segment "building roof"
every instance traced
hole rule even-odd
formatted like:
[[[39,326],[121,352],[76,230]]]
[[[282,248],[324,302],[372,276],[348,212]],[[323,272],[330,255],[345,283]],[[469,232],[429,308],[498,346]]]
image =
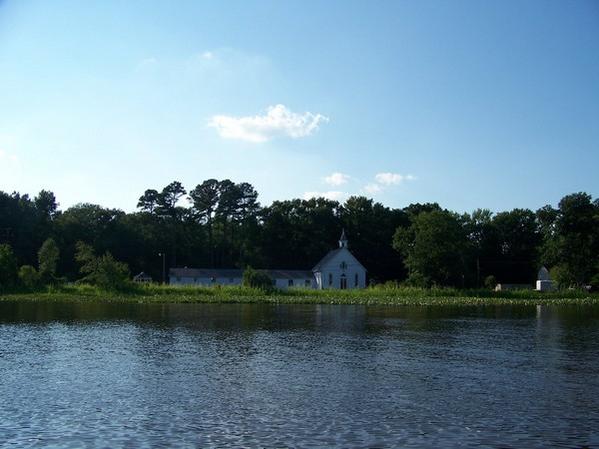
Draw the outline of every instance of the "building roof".
[[[343,251],[347,251],[352,258],[365,270],[365,268],[349,250],[345,247],[339,248],[330,251],[313,267],[312,272],[321,271],[322,266],[327,264],[329,262],[338,254]]]
[[[184,268],[171,268],[169,271],[169,276],[182,277],[205,278],[241,278],[244,270],[236,269],[221,269],[203,268],[199,269],[186,267]]]
[[[267,273],[271,278],[276,279],[302,279],[313,278],[313,272],[310,270],[278,270],[260,270]]]
[[[203,268],[199,269],[191,268],[171,268],[169,271],[169,276],[178,277],[207,278],[242,278],[244,270],[238,269],[221,269]],[[259,271],[264,272],[270,277],[274,279],[304,279],[313,277],[312,271],[308,270],[294,270],[270,269],[268,270],[256,270]]]
[[[537,280],[551,280],[550,274],[546,267],[544,266],[542,266],[538,272]]]
[[[319,271],[322,266],[326,264],[331,260],[340,252],[344,249],[342,248],[337,248],[339,249],[332,250],[327,253],[313,268],[312,271]]]

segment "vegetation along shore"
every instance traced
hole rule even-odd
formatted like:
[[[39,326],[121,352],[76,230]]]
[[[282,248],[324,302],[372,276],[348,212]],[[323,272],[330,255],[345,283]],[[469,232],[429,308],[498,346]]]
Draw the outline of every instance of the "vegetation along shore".
[[[32,291],[16,291],[0,294],[0,301],[33,301],[46,302],[51,301],[88,302],[97,301],[156,303],[255,303],[308,304],[352,304],[375,305],[438,305],[455,306],[500,305],[590,305],[599,306],[599,294],[576,290],[542,293],[526,290],[497,292],[486,290],[465,290],[449,288],[379,287],[375,287],[359,290],[331,290],[291,289],[282,291],[248,287],[179,287],[152,285],[133,285],[129,288],[119,291],[112,291],[89,285],[63,285],[65,286],[43,288]]]

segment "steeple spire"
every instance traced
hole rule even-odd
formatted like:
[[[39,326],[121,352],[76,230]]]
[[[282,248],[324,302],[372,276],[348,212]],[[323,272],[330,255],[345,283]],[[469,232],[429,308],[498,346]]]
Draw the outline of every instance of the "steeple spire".
[[[341,236],[339,240],[339,247],[342,248],[347,248],[348,246],[348,241],[345,232],[345,231],[343,228]]]

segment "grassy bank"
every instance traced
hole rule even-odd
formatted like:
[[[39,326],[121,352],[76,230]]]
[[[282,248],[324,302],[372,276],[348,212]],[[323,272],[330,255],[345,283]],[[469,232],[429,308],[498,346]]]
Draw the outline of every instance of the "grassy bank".
[[[0,301],[96,301],[162,303],[271,303],[397,305],[529,305],[543,304],[548,305],[574,304],[587,305],[599,305],[599,294],[580,291],[565,291],[546,293],[531,291],[496,292],[485,290],[463,290],[448,288],[425,289],[404,287],[396,288],[369,288],[361,290],[326,290],[294,289],[268,292],[258,289],[243,287],[182,287],[151,285],[134,285],[125,291],[117,292],[109,292],[90,285],[69,285],[58,287],[50,287],[37,291],[0,294]]]

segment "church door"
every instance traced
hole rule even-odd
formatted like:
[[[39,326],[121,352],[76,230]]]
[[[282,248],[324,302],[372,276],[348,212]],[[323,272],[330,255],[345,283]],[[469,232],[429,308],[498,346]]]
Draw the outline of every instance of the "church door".
[[[340,278],[340,289],[347,289],[347,279],[344,273]]]

